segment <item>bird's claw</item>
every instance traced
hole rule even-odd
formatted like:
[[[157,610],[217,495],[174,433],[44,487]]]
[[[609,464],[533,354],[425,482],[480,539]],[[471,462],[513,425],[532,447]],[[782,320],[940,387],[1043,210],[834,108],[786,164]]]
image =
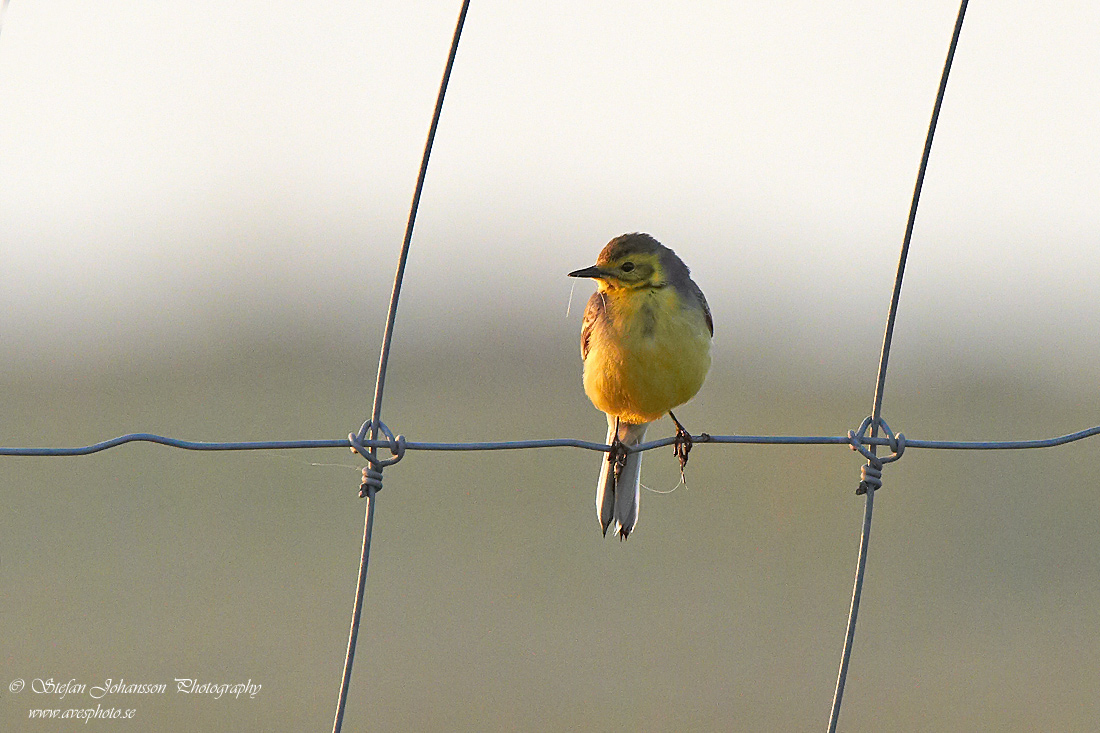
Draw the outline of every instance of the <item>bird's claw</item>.
[[[690,451],[693,445],[693,440],[689,433],[681,428],[677,432],[676,438],[674,444],[674,454],[679,461],[681,474],[681,479],[686,483],[684,471],[688,461]]]
[[[679,460],[681,475],[681,480],[686,484],[685,469],[688,461],[689,455],[694,443],[691,435],[675,417],[670,411],[669,415],[675,424],[677,428],[674,444],[674,455]]]
[[[625,467],[628,449],[625,443],[621,440],[617,433],[611,443],[611,449],[608,453],[608,462],[613,464],[613,468],[616,485],[623,469]]]

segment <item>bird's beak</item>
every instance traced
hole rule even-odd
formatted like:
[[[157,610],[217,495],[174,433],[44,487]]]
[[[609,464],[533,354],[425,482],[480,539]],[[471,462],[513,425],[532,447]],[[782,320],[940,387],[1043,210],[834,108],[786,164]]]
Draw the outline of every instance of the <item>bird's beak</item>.
[[[568,273],[568,277],[592,278],[599,279],[604,277],[607,275],[598,266],[594,265],[589,267],[581,269]]]

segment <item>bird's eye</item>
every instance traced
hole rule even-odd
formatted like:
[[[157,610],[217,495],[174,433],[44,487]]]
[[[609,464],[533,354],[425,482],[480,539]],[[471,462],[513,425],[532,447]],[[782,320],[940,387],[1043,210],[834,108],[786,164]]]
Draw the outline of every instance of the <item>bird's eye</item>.
[[[634,271],[635,267],[634,263],[630,262],[626,262],[621,265],[620,269],[624,272],[629,272]]]

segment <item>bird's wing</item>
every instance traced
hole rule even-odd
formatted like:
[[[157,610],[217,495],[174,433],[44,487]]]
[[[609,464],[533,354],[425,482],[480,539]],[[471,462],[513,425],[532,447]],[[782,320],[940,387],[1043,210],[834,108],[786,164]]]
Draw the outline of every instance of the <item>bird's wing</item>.
[[[702,291],[693,281],[689,281],[691,286],[691,290],[693,295],[697,300],[703,311],[706,323],[709,329],[711,336],[713,336],[714,332],[713,322],[711,312],[708,304]]]
[[[581,349],[582,361],[587,358],[590,348],[590,341],[595,324],[603,316],[606,306],[605,300],[602,294],[598,291],[592,295],[587,304],[584,314],[581,337]]]

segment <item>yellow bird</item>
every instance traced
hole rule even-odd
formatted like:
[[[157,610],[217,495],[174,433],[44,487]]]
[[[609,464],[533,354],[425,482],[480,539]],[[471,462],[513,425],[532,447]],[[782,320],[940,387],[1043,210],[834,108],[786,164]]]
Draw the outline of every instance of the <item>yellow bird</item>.
[[[596,494],[596,511],[605,536],[612,521],[621,540],[627,538],[637,523],[640,494],[641,453],[626,451],[626,447],[641,444],[650,423],[668,413],[677,426],[676,454],[684,468],[692,438],[670,411],[693,397],[701,387],[709,368],[713,321],[702,290],[691,280],[689,269],[673,251],[647,234],[635,233],[616,237],[604,247],[593,266],[571,272],[569,276],[595,279],[598,287],[586,306],[581,337],[584,390],[595,406],[607,415],[610,451],[602,466]]]

